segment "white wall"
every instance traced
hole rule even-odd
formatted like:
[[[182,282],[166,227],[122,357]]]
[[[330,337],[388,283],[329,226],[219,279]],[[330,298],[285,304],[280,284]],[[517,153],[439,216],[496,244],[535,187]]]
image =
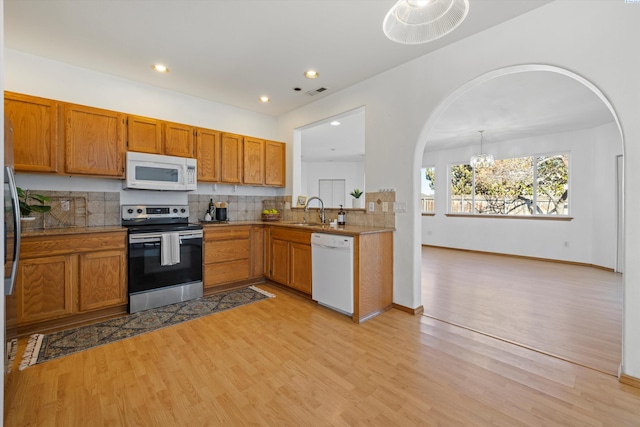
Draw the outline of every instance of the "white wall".
[[[368,190],[393,187],[397,189],[396,200],[407,202],[408,214],[397,214],[394,250],[394,302],[409,307],[420,307],[420,270],[421,218],[419,211],[420,180],[418,172],[429,133],[441,111],[440,106],[459,88],[482,75],[504,68],[524,64],[546,64],[569,70],[585,78],[602,91],[613,105],[622,129],[626,165],[633,165],[640,160],[640,123],[638,119],[640,100],[640,56],[635,54],[640,33],[640,5],[620,1],[581,1],[577,12],[575,0],[556,0],[529,13],[429,54],[279,117],[279,139],[291,142],[293,129],[362,105],[366,107],[366,186]],[[640,168],[626,167],[626,253],[623,373],[640,378],[640,264],[631,262],[640,256],[640,218],[632,213],[640,210],[640,199],[633,197],[633,189],[640,180]],[[292,185],[289,177],[288,188]]]
[[[458,149],[434,151],[425,151],[422,165],[436,165],[436,216],[422,216],[422,244],[578,262],[614,268],[616,257],[616,178],[615,174],[616,156],[622,153],[622,143],[617,125],[613,123],[596,128],[484,145],[485,150],[499,159],[551,153],[565,152],[570,154],[570,184],[569,197],[571,221],[564,221],[447,217],[449,184],[448,169],[450,165],[467,162],[477,147],[466,147]]]
[[[345,208],[350,208],[352,197],[348,194],[356,188],[364,191],[365,181],[364,173],[365,162],[302,162],[302,191],[307,191],[303,195],[312,196],[317,196],[319,191],[319,179],[345,179]]]

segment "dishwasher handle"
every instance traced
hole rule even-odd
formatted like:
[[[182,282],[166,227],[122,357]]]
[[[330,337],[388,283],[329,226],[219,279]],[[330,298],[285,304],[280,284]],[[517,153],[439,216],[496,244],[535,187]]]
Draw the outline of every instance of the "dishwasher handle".
[[[313,247],[325,249],[336,250],[340,250],[349,251],[349,248],[347,247],[341,246],[337,246],[318,244],[312,244],[311,246]]]

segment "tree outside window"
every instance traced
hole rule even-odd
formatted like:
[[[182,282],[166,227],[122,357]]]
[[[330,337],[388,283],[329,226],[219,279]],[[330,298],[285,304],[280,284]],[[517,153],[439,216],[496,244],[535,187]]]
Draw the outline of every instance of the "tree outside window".
[[[420,204],[422,213],[435,213],[435,202],[434,198],[435,194],[435,166],[428,166],[421,169],[421,199]]]
[[[497,160],[492,167],[474,169],[468,164],[451,165],[450,212],[495,215],[568,215],[568,185],[569,167],[568,154],[556,154],[545,156],[534,156]]]

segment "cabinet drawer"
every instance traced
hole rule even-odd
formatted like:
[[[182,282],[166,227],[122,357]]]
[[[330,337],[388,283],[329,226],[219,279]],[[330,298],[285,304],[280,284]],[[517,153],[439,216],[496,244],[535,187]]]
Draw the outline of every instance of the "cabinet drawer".
[[[204,236],[206,242],[213,241],[229,240],[244,239],[249,239],[251,227],[249,226],[234,226],[230,227],[221,227],[214,230],[205,230]]]
[[[67,254],[74,254],[86,252],[92,252],[111,249],[126,249],[126,231],[121,232],[93,234],[89,235],[85,234],[68,235],[23,237],[21,244],[21,259],[35,258]]]
[[[221,263],[217,263],[205,265],[205,287],[208,287],[231,282],[248,279],[250,274],[250,262],[248,258],[244,260],[240,260]]]
[[[250,241],[248,237],[246,239],[242,240],[205,241],[205,264],[217,263],[236,260],[248,260],[250,256]]]
[[[303,231],[293,230],[277,227],[272,227],[271,232],[271,239],[285,240],[286,241],[310,245],[311,239],[311,231]]]

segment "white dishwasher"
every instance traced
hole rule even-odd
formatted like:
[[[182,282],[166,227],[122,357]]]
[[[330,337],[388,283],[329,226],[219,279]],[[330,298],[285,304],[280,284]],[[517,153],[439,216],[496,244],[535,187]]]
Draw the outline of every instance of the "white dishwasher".
[[[312,258],[312,298],[320,304],[340,312],[352,316],[354,311],[354,268],[353,237],[332,234],[314,233],[311,236]]]

